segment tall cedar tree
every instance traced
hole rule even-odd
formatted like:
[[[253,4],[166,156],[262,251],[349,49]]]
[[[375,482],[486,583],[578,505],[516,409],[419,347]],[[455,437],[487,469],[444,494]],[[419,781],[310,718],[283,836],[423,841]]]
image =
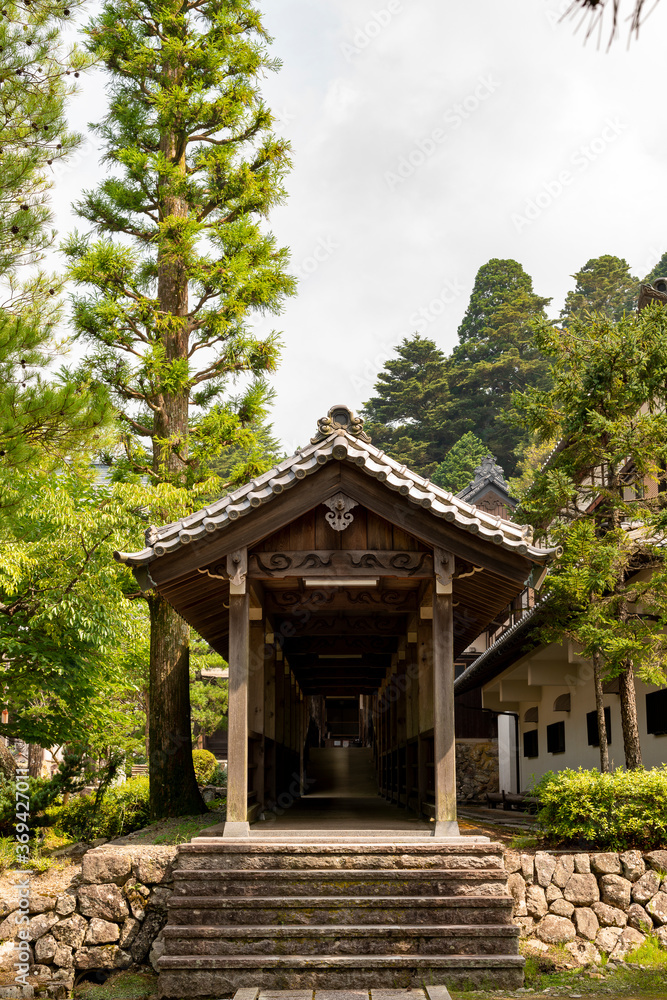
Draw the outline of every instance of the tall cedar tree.
[[[259,80],[280,65],[267,54],[269,39],[251,0],[115,0],[106,3],[87,29],[89,51],[105,65],[110,79],[110,109],[97,130],[105,145],[110,176],[77,206],[78,214],[90,223],[97,237],[73,235],[67,247],[75,281],[94,290],[74,303],[76,329],[97,347],[86,362],[98,379],[111,385],[125,428],[126,466],[154,483],[190,484],[206,475],[210,461],[233,442],[239,429],[261,416],[267,393],[263,377],[277,366],[277,338],[257,339],[247,327],[252,311],[277,312],[295,284],[285,271],[289,254],[261,229],[262,220],[284,197],[283,178],[289,166],[289,146],[272,133],[273,117],[259,95]],[[197,787],[191,758],[188,627],[162,597],[149,595],[151,623],[149,740],[152,818],[205,810]],[[236,406],[225,402],[222,395],[240,375],[250,379],[250,386]]]
[[[603,730],[601,677],[618,677],[626,768],[642,767],[636,704],[635,675],[648,683],[665,684],[664,658],[667,647],[667,574],[664,558],[667,449],[667,311],[657,305],[645,310],[639,318],[627,317],[617,325],[602,316],[558,331],[544,322],[536,333],[537,345],[552,362],[553,388],[547,391],[534,389],[513,398],[521,421],[543,441],[558,436],[560,446],[524,496],[521,511],[552,544],[563,544],[564,555],[547,579],[546,591],[551,593],[549,630],[555,635],[569,634],[582,644],[584,654],[594,662],[599,726]]]
[[[374,387],[377,394],[364,404],[364,414],[369,432],[375,444],[385,449],[392,457],[425,476],[430,476],[458,436],[450,430],[447,419],[449,395],[445,370],[446,362],[443,354],[432,340],[414,334],[412,338],[404,338],[395,350],[397,357],[389,359],[380,373]]]
[[[464,489],[474,478],[476,469],[488,453],[488,448],[471,432],[467,432],[451,447],[431,477],[433,482],[452,493],[457,493]]]
[[[655,266],[653,268],[646,276],[643,280],[646,283],[651,284],[657,279],[662,277],[663,278],[667,277],[667,252],[665,252]]]
[[[589,260],[581,269],[572,276],[576,283],[574,290],[568,292],[561,314],[561,323],[568,325],[578,319],[585,319],[593,314],[600,314],[614,321],[620,321],[626,313],[635,312],[639,286],[638,279],[632,276],[627,261],[609,254]]]
[[[479,269],[466,313],[458,331],[459,342],[447,361],[447,373],[457,436],[471,430],[495,457],[508,476],[514,474],[517,464],[517,451],[529,441],[505,416],[512,393],[532,387],[547,388],[550,367],[534,341],[533,324],[545,316],[544,309],[550,300],[534,294],[531,278],[515,260],[492,259]]]
[[[70,8],[49,0],[34,0],[30,3],[5,3],[0,24],[0,309],[0,474],[46,461],[51,465],[58,464],[105,419],[104,393],[93,398],[64,371],[56,378],[45,373],[57,351],[53,332],[60,315],[59,296],[63,282],[39,268],[54,239],[49,201],[51,165],[71,153],[81,140],[66,127],[66,104],[86,57],[75,50],[66,51],[61,41],[62,27],[70,19]]]

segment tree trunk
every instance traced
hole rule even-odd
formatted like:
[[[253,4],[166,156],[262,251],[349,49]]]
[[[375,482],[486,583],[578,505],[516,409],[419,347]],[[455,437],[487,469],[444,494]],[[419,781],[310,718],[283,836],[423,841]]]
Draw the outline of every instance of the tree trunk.
[[[16,772],[16,764],[13,756],[7,746],[5,745],[4,738],[0,738],[0,775],[2,775],[8,780],[13,780]]]
[[[151,629],[149,705],[149,741],[150,819],[207,812],[196,782],[192,758],[189,663],[189,627],[159,594],[150,598]],[[157,293],[159,308],[164,318],[162,338],[166,365],[187,361],[189,347],[187,270],[176,240],[166,232],[158,247],[157,268],[158,272]],[[185,486],[187,468],[189,404],[189,386],[172,392],[160,389],[155,400],[153,444],[153,469],[157,482],[167,481]],[[190,207],[170,177],[159,184],[158,199],[160,218],[163,225],[170,219],[187,219]],[[186,178],[184,137],[168,130],[160,138],[160,153]],[[177,86],[185,67],[167,60],[164,67],[165,91]]]
[[[150,596],[151,637],[150,648],[150,685],[149,702],[151,709],[149,724],[150,757],[149,762],[150,790],[150,819],[154,820],[165,817],[205,813],[207,808],[198,789],[193,764],[190,725],[189,663],[189,627],[160,594]]]
[[[637,718],[636,696],[633,665],[631,660],[627,660],[626,666],[619,679],[620,683],[619,691],[625,760],[626,769],[641,769],[643,765]]]
[[[37,778],[41,776],[42,763],[43,759],[43,748],[35,744],[28,744],[28,770],[29,776]]]
[[[601,671],[601,660],[599,652],[595,652],[593,658],[595,696],[599,743],[600,761],[600,769],[601,773],[609,773],[608,737],[604,709],[602,680]]]

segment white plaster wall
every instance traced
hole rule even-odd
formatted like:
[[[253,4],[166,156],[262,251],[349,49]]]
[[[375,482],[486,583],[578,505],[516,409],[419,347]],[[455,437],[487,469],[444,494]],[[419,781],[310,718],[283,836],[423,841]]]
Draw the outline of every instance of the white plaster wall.
[[[599,748],[588,745],[586,714],[595,709],[594,687],[592,679],[584,680],[589,671],[578,669],[577,686],[542,686],[540,701],[520,702],[520,750],[521,788],[526,789],[532,776],[539,778],[547,771],[581,767],[588,769],[599,768]],[[667,735],[655,736],[646,732],[646,693],[659,689],[636,681],[638,722],[644,767],[652,767],[667,763]],[[604,696],[604,704],[610,708],[612,741],[609,747],[610,761],[614,767],[624,765],[622,730],[618,695],[613,694]],[[565,721],[565,753],[547,754],[547,726],[558,721]],[[523,732],[538,728],[539,757],[526,759],[523,754]],[[553,712],[553,705],[557,696],[571,693],[571,712]],[[540,711],[538,725],[522,723],[525,712],[536,705]],[[576,669],[571,667],[574,678]]]

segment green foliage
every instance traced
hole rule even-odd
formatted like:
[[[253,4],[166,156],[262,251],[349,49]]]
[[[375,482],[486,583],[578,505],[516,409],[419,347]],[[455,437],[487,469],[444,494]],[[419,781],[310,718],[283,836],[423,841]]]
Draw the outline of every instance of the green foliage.
[[[198,785],[204,785],[209,784],[218,766],[216,758],[211,752],[204,749],[195,749],[193,752],[193,762]]]
[[[221,786],[226,786],[228,773],[226,768],[223,768],[218,762],[216,768],[210,778],[210,784],[220,787]]]
[[[0,838],[0,876],[15,865],[16,861],[16,841],[14,837],[8,836],[4,836]]]
[[[86,29],[88,50],[107,70],[112,98],[106,117],[96,126],[112,170],[97,190],[86,192],[76,209],[93,231],[87,235],[74,234],[67,243],[72,278],[88,292],[74,299],[75,330],[92,345],[82,367],[97,384],[109,384],[122,419],[124,456],[116,461],[118,477],[131,474],[185,484],[204,479],[229,448],[239,448],[254,471],[269,467],[261,461],[261,443],[252,436],[271,396],[264,378],[276,368],[278,353],[276,334],[260,339],[251,332],[249,320],[258,313],[277,313],[296,284],[286,272],[289,254],[262,228],[265,217],[285,199],[284,178],[290,164],[288,143],[273,134],[274,119],[261,97],[260,80],[280,65],[268,53],[269,38],[252,0],[194,0],[166,5],[156,0],[113,0],[104,4]],[[233,400],[226,394],[241,378],[246,389]]]
[[[541,833],[551,842],[574,844],[597,849],[618,851],[633,848],[647,850],[663,847],[667,841],[667,767],[626,771],[619,769],[605,775],[596,770],[568,769],[555,773],[550,771],[542,777],[533,790],[542,805],[537,818]]]
[[[643,280],[643,283],[652,284],[657,279],[662,277],[663,278],[667,276],[667,252],[665,252],[655,266],[653,268],[646,276]]]
[[[72,10],[50,0],[35,0],[30,4],[6,3],[0,21],[0,79],[3,85],[0,112],[0,276],[4,289],[0,315],[0,457],[3,465],[15,468],[47,459],[52,466],[88,440],[106,420],[108,409],[104,388],[91,395],[87,386],[63,370],[55,376],[47,370],[64,345],[55,343],[55,329],[61,317],[59,298],[63,280],[39,270],[45,254],[55,241],[51,225],[49,165],[69,155],[81,140],[67,128],[66,102],[74,90],[74,77],[67,78],[73,68],[76,76],[89,60],[76,50],[65,52],[59,35]]]
[[[576,282],[575,289],[567,294],[561,314],[561,322],[568,326],[578,319],[585,320],[596,314],[613,321],[620,321],[626,313],[631,313],[636,310],[639,287],[638,279],[632,276],[627,261],[609,254],[589,260],[582,269],[573,275]]]
[[[550,368],[534,339],[533,323],[545,319],[544,309],[550,300],[534,294],[531,278],[517,261],[492,259],[478,271],[468,307],[458,331],[459,341],[447,362],[446,371],[451,399],[450,412],[450,427],[456,430],[456,438],[470,430],[482,441],[488,453],[493,454],[508,476],[514,474],[517,458],[516,452],[528,443],[529,437],[519,431],[506,415],[513,392],[531,387],[547,388]]]
[[[100,837],[117,837],[141,828],[148,823],[149,811],[149,786],[148,777],[138,776],[128,780],[122,784],[110,787],[99,802],[95,793],[75,796],[70,802],[53,813],[53,820],[58,829],[77,840],[90,840]]]
[[[618,676],[632,668],[648,683],[664,684],[665,624],[667,620],[667,585],[662,542],[667,521],[662,490],[667,478],[667,312],[658,306],[647,309],[638,318],[627,317],[617,324],[599,315],[587,322],[576,320],[561,332],[544,323],[536,330],[537,345],[552,361],[553,388],[547,391],[532,390],[513,398],[519,417],[542,441],[560,438],[560,446],[523,496],[519,516],[535,525],[539,536],[563,548],[563,557],[553,565],[544,589],[550,597],[550,624],[543,632],[545,642],[566,634],[581,643],[585,657],[601,655],[607,676]]]
[[[75,1000],[149,1000],[155,993],[157,982],[156,974],[149,970],[140,972],[131,972],[125,971],[111,975],[109,979],[102,984],[85,981],[80,982],[75,986],[73,996]]]
[[[444,459],[437,467],[431,478],[434,483],[455,494],[461,491],[474,479],[475,471],[484,457],[488,454],[488,448],[471,432],[467,432],[447,452]]]
[[[27,795],[30,801],[30,823],[33,827],[41,824],[43,814],[67,792],[76,792],[96,777],[96,771],[85,758],[85,748],[79,747],[66,752],[57,772],[51,779],[46,777],[21,779],[21,787],[26,780],[28,785]],[[17,783],[15,779],[10,780],[0,779],[0,832],[9,833],[13,830],[16,820],[16,791]]]
[[[3,703],[11,711],[6,733],[46,747],[80,739],[92,746],[97,736],[101,747],[113,741],[117,746],[125,729],[125,707],[133,701],[132,681],[123,668],[145,633],[147,619],[144,604],[127,602],[124,594],[137,591],[129,571],[115,562],[112,553],[133,538],[141,545],[141,521],[123,494],[123,487],[96,487],[89,476],[72,471],[51,479],[38,474],[0,472],[0,482],[12,506],[12,520],[0,521],[0,620],[3,648]]]
[[[397,358],[388,359],[374,387],[377,394],[365,403],[363,413],[366,420],[366,428],[374,443],[387,451],[392,457],[425,476],[431,475],[446,450],[457,439],[447,425],[447,405],[449,397],[444,356],[432,340],[416,334],[411,338],[405,338],[396,349]]]
[[[223,669],[227,666],[226,661],[210,647],[195,635],[191,641],[190,670],[190,697],[193,740],[202,735],[211,735],[218,730],[227,727],[228,699],[228,680],[220,678],[202,678],[202,670]]]
[[[626,961],[642,965],[643,967],[652,968],[667,969],[667,948],[661,946],[659,938],[654,934],[649,934],[644,942],[627,956]]]

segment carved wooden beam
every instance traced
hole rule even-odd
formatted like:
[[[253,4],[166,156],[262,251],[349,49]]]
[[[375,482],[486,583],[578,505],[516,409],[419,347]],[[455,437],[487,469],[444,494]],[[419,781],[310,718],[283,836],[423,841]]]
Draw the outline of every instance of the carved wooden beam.
[[[415,611],[417,607],[417,595],[415,591],[405,590],[385,590],[381,591],[340,587],[314,589],[304,592],[297,590],[271,591],[266,594],[267,610],[274,612],[283,612],[304,616],[320,611],[330,611],[345,610],[363,612],[402,612]],[[370,631],[377,631],[374,626]]]
[[[428,578],[433,576],[433,558],[430,553],[418,551],[315,550],[309,551],[256,552],[249,556],[249,576],[258,579],[270,579],[290,577],[315,578],[332,577],[332,582],[338,577],[373,577]]]
[[[311,636],[335,636],[366,637],[370,639],[376,636],[395,636],[403,634],[406,628],[406,616],[402,614],[379,616],[364,614],[340,614],[332,613],[318,614],[298,609],[292,613],[276,614],[274,608],[273,621],[276,634],[283,636],[286,641]]]

